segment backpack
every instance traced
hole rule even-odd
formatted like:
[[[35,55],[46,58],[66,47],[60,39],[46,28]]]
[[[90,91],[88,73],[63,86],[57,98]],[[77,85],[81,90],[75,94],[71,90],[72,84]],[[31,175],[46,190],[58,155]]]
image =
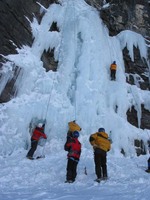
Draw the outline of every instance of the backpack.
[[[76,131],[81,131],[81,128],[76,122],[72,121],[68,123],[69,129],[69,131],[73,132]]]
[[[104,132],[98,132],[97,135],[97,142],[100,146],[101,149],[107,152],[108,151],[110,150],[111,146],[111,144],[108,138],[108,134]]]
[[[106,152],[110,150],[111,148],[111,142],[109,141],[108,134],[104,132],[98,132],[96,133],[92,135],[91,134],[90,141],[91,145],[95,148],[97,148],[101,149]]]

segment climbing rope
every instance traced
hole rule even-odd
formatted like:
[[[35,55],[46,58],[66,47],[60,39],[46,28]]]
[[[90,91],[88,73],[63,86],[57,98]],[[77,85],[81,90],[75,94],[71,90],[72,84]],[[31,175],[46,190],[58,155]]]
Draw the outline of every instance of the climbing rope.
[[[54,85],[55,75],[54,73],[52,84],[51,89],[48,100],[46,111],[44,119],[46,120],[49,107],[51,98]]]
[[[75,35],[76,31],[75,16],[75,4],[74,0],[72,2],[73,10],[73,14],[72,12],[73,18],[73,33],[74,43],[76,39],[76,33]],[[45,115],[44,119],[46,120],[49,107],[51,99],[53,89],[54,85],[55,76],[53,76],[52,86],[51,89],[47,104]],[[77,70],[75,66],[75,62],[74,61],[75,73],[75,87],[74,91],[75,89],[74,94],[74,118],[76,121],[76,114],[77,116],[76,111],[77,106],[76,99],[76,72]],[[61,47],[63,44],[63,38],[64,26],[62,26],[61,37],[60,45],[59,50],[58,57],[60,57],[61,49],[62,49]],[[64,13],[65,13],[63,21],[63,25],[65,24],[67,9],[68,9],[69,1],[65,2],[67,3],[65,9]],[[76,55],[76,47],[74,44],[74,52]],[[64,56],[62,51],[62,60],[61,60],[63,63],[63,58]]]
[[[74,0],[73,1],[73,31],[74,45],[74,49],[75,59],[74,63],[75,73],[75,84],[74,99],[74,118],[76,121],[77,115],[77,104],[76,97],[77,83],[76,81],[77,77],[77,67],[75,66],[76,58],[76,45],[75,47],[76,42],[75,44],[76,38],[76,26],[75,19],[76,15],[75,8],[75,4]]]
[[[53,77],[52,86],[50,92],[49,98],[48,99],[46,111],[44,120],[45,119],[46,120],[49,107],[51,98],[54,85],[55,78],[55,74]],[[60,37],[61,37],[59,50],[58,55],[58,60],[60,57],[61,47],[63,43],[63,32],[64,28],[62,26],[62,29]],[[66,12],[68,8],[68,1],[64,12],[65,13],[63,21],[63,25],[65,23],[66,13]],[[62,63],[63,61],[63,51],[62,53]]]
[[[75,30],[76,32],[75,17],[75,4],[74,0],[72,0],[72,2],[69,0],[67,1],[65,7],[66,5],[64,12],[65,13],[64,16],[63,21],[62,25],[63,23],[61,34],[61,38],[59,52],[59,56],[60,58],[61,48],[62,50],[61,46],[63,45],[63,37],[64,27],[66,20],[67,11],[69,7],[69,3],[72,3],[73,10],[72,14],[73,18],[73,24],[74,22],[73,27],[73,34],[74,42],[76,37]],[[76,121],[76,106],[77,108],[76,103],[76,67],[75,70],[75,81],[74,96],[74,118]],[[61,62],[63,63],[64,54],[62,51],[62,58]],[[75,43],[74,45],[74,53],[76,52]],[[74,62],[74,66],[75,68],[75,64]]]

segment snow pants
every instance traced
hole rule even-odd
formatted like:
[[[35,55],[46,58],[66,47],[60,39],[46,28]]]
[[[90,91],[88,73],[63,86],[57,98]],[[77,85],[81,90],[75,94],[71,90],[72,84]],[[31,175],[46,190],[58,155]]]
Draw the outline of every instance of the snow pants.
[[[95,172],[97,176],[97,178],[107,177],[107,163],[106,165],[107,159],[107,155],[105,151],[104,153],[103,149],[101,153],[100,152],[98,153],[94,153],[95,170]]]
[[[116,70],[111,70],[111,80],[116,80]]]
[[[31,138],[31,147],[27,155],[27,157],[33,157],[33,155],[37,148],[38,142],[39,141],[33,140]]]
[[[77,169],[78,161],[74,160],[70,158],[68,158],[67,169],[66,180],[69,181],[67,180],[72,180],[74,183],[77,173]]]

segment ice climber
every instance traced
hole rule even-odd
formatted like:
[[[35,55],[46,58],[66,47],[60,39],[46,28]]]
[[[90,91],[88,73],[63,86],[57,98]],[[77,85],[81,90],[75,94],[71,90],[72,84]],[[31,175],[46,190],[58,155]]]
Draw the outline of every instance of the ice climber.
[[[116,75],[117,65],[115,60],[110,66],[110,72],[111,80],[116,80]]]
[[[35,129],[34,129],[31,139],[31,147],[28,153],[27,154],[26,158],[27,156],[27,158],[32,160],[33,159],[33,155],[37,148],[38,142],[39,142],[41,138],[47,139],[47,137],[45,133],[44,132],[44,128],[45,124],[39,123]]]

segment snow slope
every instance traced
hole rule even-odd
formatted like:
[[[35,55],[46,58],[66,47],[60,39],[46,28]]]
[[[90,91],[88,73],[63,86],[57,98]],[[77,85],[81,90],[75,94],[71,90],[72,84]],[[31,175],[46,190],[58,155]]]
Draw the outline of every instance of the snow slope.
[[[62,0],[61,5],[54,4],[47,9],[42,10],[45,12],[40,25],[35,18],[31,24],[34,41],[32,47],[24,46],[18,50],[18,54],[6,56],[11,61],[5,64],[3,71],[3,76],[0,91],[2,91],[7,81],[13,74],[13,64],[19,66],[22,70],[16,82],[17,96],[9,102],[0,105],[0,123],[1,127],[0,134],[0,153],[1,165],[0,179],[1,183],[0,187],[2,199],[69,199],[70,197],[74,199],[115,199],[120,195],[122,199],[148,199],[149,177],[143,170],[147,165],[147,156],[136,157],[134,145],[134,139],[141,139],[146,143],[149,138],[150,130],[142,130],[133,126],[127,122],[126,113],[129,108],[134,105],[138,112],[139,127],[140,126],[141,110],[142,102],[149,111],[150,109],[150,92],[142,90],[136,86],[130,85],[126,83],[125,67],[123,61],[122,50],[126,45],[133,60],[133,45],[138,46],[140,50],[141,56],[147,59],[147,51],[144,39],[141,35],[130,31],[125,31],[114,37],[109,36],[107,28],[103,23],[95,9],[87,5],[84,0]],[[92,151],[88,141],[90,134],[96,132],[99,127],[104,127],[112,139],[112,149],[109,153],[108,159],[110,178],[107,183],[104,183],[100,186],[93,183],[94,176],[94,171]],[[72,185],[67,186],[63,183],[65,179],[66,157],[66,152],[62,149],[65,142],[68,122],[75,119],[82,128],[80,136],[80,140],[82,144],[82,155],[79,167],[79,175],[77,181]],[[46,159],[40,160],[28,161],[25,157],[30,145],[30,137],[29,124],[33,118],[42,119],[46,119],[46,125],[45,129],[48,139],[45,151]],[[58,68],[57,72],[46,72],[41,61],[41,56],[44,50],[47,50],[54,48],[55,59],[58,60]],[[110,81],[109,66],[115,59],[118,66],[116,82]],[[53,22],[57,22],[60,32],[49,32],[50,27]],[[121,149],[125,150],[127,158],[123,158],[120,154]],[[83,175],[85,165],[88,169],[88,176]]]
[[[46,158],[32,161],[25,158],[26,152],[23,150],[16,151],[10,156],[6,158],[0,157],[0,199],[7,200],[34,200],[56,200],[60,199],[65,200],[73,199],[80,200],[101,200],[105,199],[112,200],[120,199],[127,200],[149,200],[150,180],[150,174],[145,173],[144,169],[146,168],[147,160],[148,156],[144,156],[129,158],[125,158],[121,156],[114,156],[109,153],[108,158],[108,168],[109,180],[106,182],[97,183],[93,181],[96,177],[94,171],[94,167],[92,149],[83,151],[78,167],[78,174],[75,182],[71,184],[64,183],[66,172],[66,152],[63,151],[60,153],[62,146],[60,145],[57,152],[51,149],[55,149],[54,145],[46,145],[45,153]],[[87,170],[87,175],[85,175],[84,171],[85,165]]]

